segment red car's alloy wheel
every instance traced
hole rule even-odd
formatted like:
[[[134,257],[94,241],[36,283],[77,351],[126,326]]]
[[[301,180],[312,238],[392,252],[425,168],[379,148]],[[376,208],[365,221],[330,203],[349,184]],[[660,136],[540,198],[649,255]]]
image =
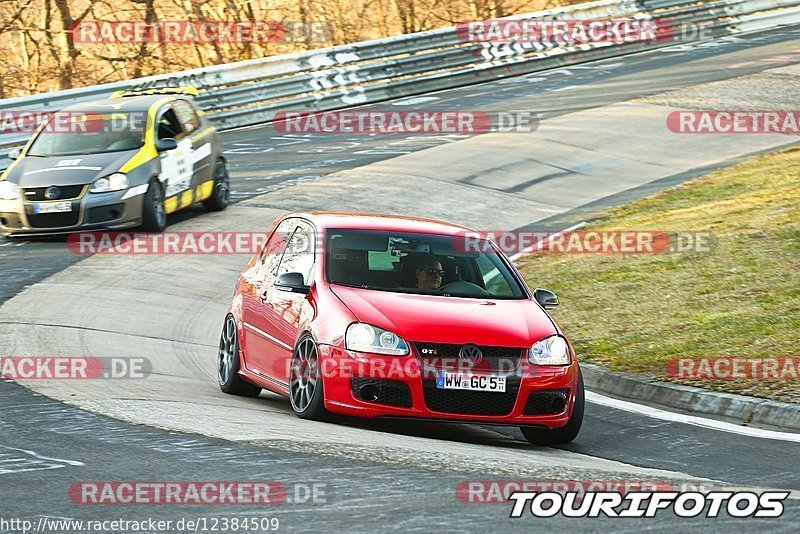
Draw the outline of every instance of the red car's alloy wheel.
[[[290,402],[295,412],[300,418],[316,420],[332,420],[332,415],[324,408],[324,397],[322,377],[319,372],[320,366],[319,356],[315,342],[312,336],[307,334],[299,340],[294,351],[290,366],[289,389]]]
[[[232,373],[233,361],[236,356],[237,339],[235,322],[230,316],[226,320],[221,337],[218,355],[218,379],[220,386],[228,382]]]
[[[293,409],[299,413],[307,411],[313,400],[317,390],[318,378],[318,357],[316,348],[312,338],[306,336],[297,346],[292,360],[290,382],[290,397]]]
[[[217,362],[218,382],[221,390],[226,393],[236,395],[252,397],[258,397],[261,392],[261,388],[253,384],[244,381],[239,375],[240,364],[238,333],[235,318],[231,315],[227,315],[220,339]]]

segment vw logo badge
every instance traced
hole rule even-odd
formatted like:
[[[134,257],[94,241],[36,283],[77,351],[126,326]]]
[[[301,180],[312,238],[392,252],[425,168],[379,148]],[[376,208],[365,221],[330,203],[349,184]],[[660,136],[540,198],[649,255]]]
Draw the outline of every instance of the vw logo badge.
[[[55,186],[50,186],[52,187],[48,187],[45,191],[45,198],[49,200],[53,200],[59,198],[61,194],[61,192],[60,188]]]
[[[473,344],[467,344],[462,347],[459,351],[459,358],[466,363],[472,365],[476,364],[482,360],[482,353],[479,347]]]

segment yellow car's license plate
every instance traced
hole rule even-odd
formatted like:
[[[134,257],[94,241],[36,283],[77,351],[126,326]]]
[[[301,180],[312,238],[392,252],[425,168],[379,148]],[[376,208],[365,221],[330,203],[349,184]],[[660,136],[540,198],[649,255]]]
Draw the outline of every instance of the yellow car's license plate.
[[[38,214],[45,213],[66,212],[70,212],[72,209],[72,202],[52,202],[50,203],[36,203],[34,206],[34,213]]]

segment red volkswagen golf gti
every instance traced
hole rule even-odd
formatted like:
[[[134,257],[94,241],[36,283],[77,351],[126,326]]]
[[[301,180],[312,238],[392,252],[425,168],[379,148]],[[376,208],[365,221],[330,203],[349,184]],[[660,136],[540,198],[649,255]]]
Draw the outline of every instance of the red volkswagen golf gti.
[[[218,381],[224,393],[257,397],[263,389],[288,397],[298,417],[325,421],[335,414],[368,418],[395,417],[519,426],[530,443],[545,445],[571,442],[580,430],[584,409],[584,384],[573,349],[546,310],[559,304],[554,293],[540,289],[531,292],[512,264],[494,244],[468,228],[430,220],[392,216],[337,213],[308,213],[283,216],[273,225],[263,249],[252,258],[239,277],[234,298],[223,327],[218,356]]]

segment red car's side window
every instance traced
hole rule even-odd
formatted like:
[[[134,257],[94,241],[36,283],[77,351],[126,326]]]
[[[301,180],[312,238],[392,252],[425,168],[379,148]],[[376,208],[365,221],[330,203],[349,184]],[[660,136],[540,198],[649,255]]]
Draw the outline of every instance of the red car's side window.
[[[284,253],[277,271],[277,276],[289,272],[298,272],[302,274],[305,282],[309,284],[314,263],[314,233],[312,228],[306,223],[299,221],[291,237],[286,244]]]
[[[281,222],[271,236],[265,246],[261,256],[262,274],[263,278],[272,278],[277,276],[278,266],[285,250],[288,242],[297,226],[297,219],[288,219]]]

